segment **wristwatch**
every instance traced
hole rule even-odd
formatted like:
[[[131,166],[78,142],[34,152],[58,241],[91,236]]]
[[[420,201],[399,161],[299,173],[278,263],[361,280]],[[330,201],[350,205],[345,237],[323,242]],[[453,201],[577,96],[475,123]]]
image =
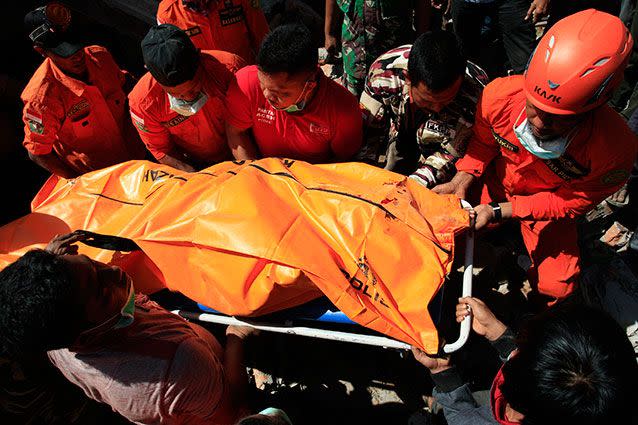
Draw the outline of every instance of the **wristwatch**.
[[[502,220],[502,210],[500,204],[497,202],[491,202],[488,204],[492,207],[495,217],[495,221],[497,221],[497,222]]]

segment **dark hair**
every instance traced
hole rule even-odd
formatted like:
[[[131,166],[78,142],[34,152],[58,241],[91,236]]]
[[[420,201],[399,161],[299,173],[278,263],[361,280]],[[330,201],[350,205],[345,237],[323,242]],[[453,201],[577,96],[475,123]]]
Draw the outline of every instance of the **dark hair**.
[[[562,303],[531,319],[522,329],[517,341],[518,351],[503,367],[503,383],[500,390],[512,408],[526,416],[522,423],[530,425],[559,423],[563,425],[584,425],[624,423],[637,398],[638,367],[632,347],[624,331],[609,315],[595,308],[573,303]]]
[[[79,335],[78,326],[83,318],[74,306],[73,297],[74,288],[71,282],[67,268],[57,255],[41,250],[31,250],[0,272],[0,315],[1,355],[11,358],[16,358],[20,356],[68,346]]]
[[[318,52],[313,43],[311,33],[304,25],[297,24],[279,26],[266,36],[261,45],[257,58],[257,64],[260,70],[268,74],[272,74],[280,72],[285,72],[289,74],[295,74],[306,71],[311,71],[317,67],[318,59]]]
[[[429,90],[436,92],[449,88],[459,77],[464,75],[467,62],[462,54],[456,38],[451,32],[443,31],[430,31],[419,36],[415,41],[410,51],[408,62],[408,74],[411,81],[414,85],[421,83],[425,84]]]

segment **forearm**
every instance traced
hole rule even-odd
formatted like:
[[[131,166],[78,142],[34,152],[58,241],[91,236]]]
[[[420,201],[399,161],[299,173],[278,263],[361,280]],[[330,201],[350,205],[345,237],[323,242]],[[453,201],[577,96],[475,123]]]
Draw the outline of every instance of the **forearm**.
[[[257,147],[253,141],[249,133],[249,129],[244,130],[238,129],[231,125],[227,124],[226,128],[228,143],[230,149],[235,159],[240,160],[250,160],[257,159],[261,157]]]
[[[338,38],[340,35],[340,24],[342,12],[336,5],[336,0],[325,0],[325,14],[324,33],[326,38],[333,37]]]
[[[165,156],[158,160],[161,164],[165,164],[177,169],[188,172],[193,172],[197,171],[192,165],[185,161],[185,158],[181,155],[177,155],[179,154],[173,152],[168,154],[165,154]]]
[[[75,170],[74,170],[61,160],[54,152],[44,155],[35,155],[30,152],[28,154],[30,159],[41,167],[47,170],[53,174],[64,178],[69,179],[77,177],[80,174]]]
[[[514,196],[511,198],[512,210],[512,217],[520,219],[543,220],[561,219],[567,217],[575,217],[580,214],[584,213],[596,204],[597,202],[578,197],[573,195],[566,197],[560,196],[554,192],[540,192],[535,194],[526,196]]]

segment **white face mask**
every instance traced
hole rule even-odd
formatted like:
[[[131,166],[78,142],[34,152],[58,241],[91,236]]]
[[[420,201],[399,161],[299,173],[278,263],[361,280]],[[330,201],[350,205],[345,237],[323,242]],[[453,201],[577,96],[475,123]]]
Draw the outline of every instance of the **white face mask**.
[[[578,128],[574,127],[566,136],[560,136],[545,140],[539,139],[532,133],[532,129],[526,117],[521,124],[517,126],[514,124],[513,129],[516,136],[526,150],[541,159],[554,159],[558,158],[564,154]],[[523,108],[516,121],[517,123],[525,109]]]
[[[207,102],[208,98],[207,94],[202,91],[191,101],[185,101],[185,100],[176,98],[167,93],[169,100],[170,105],[170,109],[176,112],[181,115],[186,116],[191,116],[198,112],[204,105]]]

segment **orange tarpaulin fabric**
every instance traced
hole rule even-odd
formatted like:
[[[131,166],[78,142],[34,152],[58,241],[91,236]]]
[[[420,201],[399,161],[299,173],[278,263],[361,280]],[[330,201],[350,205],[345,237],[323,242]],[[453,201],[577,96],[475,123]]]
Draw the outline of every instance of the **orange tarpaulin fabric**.
[[[453,260],[454,236],[468,227],[468,213],[461,208],[457,197],[436,195],[404,176],[360,163],[312,165],[303,162],[270,158],[257,161],[224,162],[194,174],[144,161],[131,161],[69,180],[52,177],[35,197],[31,214],[0,228],[0,267],[32,248],[44,246],[54,235],[80,229],[128,238],[136,242],[144,253],[125,254],[80,245],[80,252],[101,261],[119,264],[133,276],[137,290],[151,291],[165,286],[228,315],[259,315],[295,306],[325,294],[339,309],[356,322],[434,353],[438,350],[438,336],[426,306],[442,284]]]

